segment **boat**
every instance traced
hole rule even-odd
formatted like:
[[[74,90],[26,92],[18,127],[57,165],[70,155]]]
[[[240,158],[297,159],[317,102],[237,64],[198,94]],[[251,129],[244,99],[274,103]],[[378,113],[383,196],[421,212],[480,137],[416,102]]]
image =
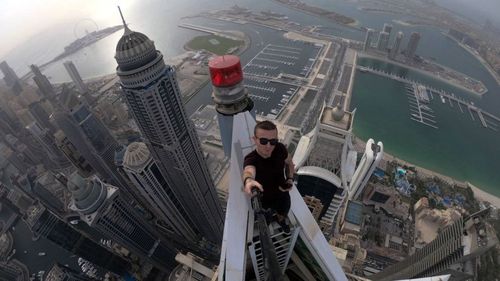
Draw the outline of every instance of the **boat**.
[[[418,114],[412,113],[411,115],[416,118],[418,119],[422,119],[421,118]]]
[[[38,256],[44,256],[47,254],[44,252],[40,252],[39,251]]]
[[[445,99],[443,95],[441,95],[440,94],[441,100],[443,104],[446,103]]]
[[[420,105],[420,108],[428,111],[432,111],[431,110],[428,106],[424,105]]]
[[[368,68],[361,66],[360,65],[359,70],[364,73],[368,72]]]

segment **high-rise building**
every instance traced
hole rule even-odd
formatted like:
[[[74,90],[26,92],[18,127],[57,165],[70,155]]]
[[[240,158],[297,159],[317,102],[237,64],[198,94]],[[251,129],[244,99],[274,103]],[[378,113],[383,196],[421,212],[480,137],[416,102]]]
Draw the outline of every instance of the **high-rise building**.
[[[394,43],[390,51],[389,56],[390,59],[395,59],[399,53],[400,51],[400,49],[404,35],[401,31],[397,33]]]
[[[0,122],[2,123],[1,127],[3,135],[4,134],[18,134],[19,132],[22,128],[22,123],[18,120],[17,116],[11,108],[2,100],[1,102],[0,100]]]
[[[0,136],[2,137],[8,134],[13,134],[17,131],[16,130],[18,124],[14,124],[11,122],[11,119],[7,112],[0,108]]]
[[[0,64],[0,70],[3,72],[4,78],[3,78],[6,84],[12,91],[15,95],[19,95],[21,93],[23,89],[21,85],[21,83],[17,75],[13,70],[7,63],[6,61],[2,61]]]
[[[75,146],[65,135],[62,130],[58,130],[54,135],[55,141],[57,146],[62,152],[84,177],[88,177],[95,172],[91,165],[83,156],[78,150]]]
[[[380,31],[377,45],[377,49],[384,52],[387,52],[389,42],[389,38],[390,34],[386,32],[381,32]]]
[[[383,32],[385,32],[389,34],[390,35],[392,31],[393,27],[391,24],[389,24],[385,23],[383,26]]]
[[[123,275],[130,270],[130,263],[99,244],[91,240],[85,235],[76,230],[67,223],[61,220],[40,204],[36,204],[29,207],[24,219],[32,232],[35,238],[40,237],[44,237],[59,246],[91,262],[95,265],[111,271],[117,274]],[[83,193],[78,196],[83,196]]]
[[[151,209],[158,218],[166,222],[173,233],[190,241],[196,241],[198,231],[196,225],[189,220],[189,216],[185,213],[184,208],[180,207],[180,202],[174,197],[170,195],[172,192],[167,184],[156,163],[153,159],[145,143],[134,142],[128,146],[124,156],[123,165],[125,171],[137,189],[146,200]]]
[[[223,225],[223,214],[214,185],[204,159],[196,132],[184,109],[174,69],[164,63],[163,56],[155,47],[154,43],[144,34],[131,31],[124,22],[125,32],[116,47],[117,73],[120,79],[122,89],[129,108],[159,169],[165,180],[165,187],[172,191],[170,195],[181,204],[175,208],[183,208],[189,219],[196,226],[203,237],[217,244],[221,242]]]
[[[33,64],[30,67],[34,75],[33,79],[38,87],[43,97],[47,98],[51,102],[55,100],[55,96],[56,94],[55,90],[53,86],[50,82],[45,75],[42,74],[40,70],[37,66]]]
[[[16,171],[25,171],[29,166],[23,159],[22,155],[18,155],[18,153],[16,153],[8,146],[4,143],[0,141],[0,155],[1,167],[3,168],[9,165],[11,165],[11,170]]]
[[[418,32],[413,32],[410,37],[409,40],[406,50],[406,57],[409,59],[413,59],[415,55],[421,36],[422,35]]]
[[[31,169],[27,171],[22,171],[18,174],[14,176],[11,176],[11,181],[25,196],[30,198],[34,201],[38,201],[51,212],[64,221],[68,214],[67,209],[69,201],[69,194],[66,189],[66,187],[59,182],[51,172],[45,171],[42,172]]]
[[[375,36],[375,30],[371,29],[367,29],[366,32],[364,44],[364,46],[363,50],[366,51],[370,49],[374,38]]]
[[[31,103],[28,108],[30,113],[35,120],[42,128],[46,128],[49,129],[50,133],[53,134],[57,131],[54,125],[54,124],[51,123],[49,115],[45,109],[40,101],[36,101],[36,102]]]
[[[216,57],[208,63],[213,85],[213,93],[217,111],[226,114],[226,127],[220,126],[221,131],[228,128],[230,139],[223,143],[230,146],[231,165],[229,179],[229,192],[220,264],[218,268],[219,278],[226,280],[245,280],[252,277],[258,280],[285,280],[284,274],[295,280],[347,280],[331,249],[320,230],[297,188],[292,188],[290,192],[291,208],[288,214],[291,224],[290,233],[286,233],[273,222],[269,227],[273,229],[272,239],[264,216],[251,209],[260,207],[255,196],[250,204],[250,198],[242,190],[241,173],[243,166],[244,155],[251,152],[254,148],[251,138],[256,122],[251,109],[252,102],[248,100],[248,95],[243,83],[243,75],[239,58],[235,56]]]
[[[26,127],[28,130],[39,143],[43,147],[45,154],[42,160],[47,167],[51,169],[57,170],[69,167],[71,163],[68,160],[57,146],[53,134],[46,128],[42,128],[37,122],[33,122]]]
[[[473,279],[476,260],[483,253],[495,246],[498,242],[493,232],[487,230],[484,221],[489,215],[489,209],[485,209],[469,216],[466,218],[460,218],[451,225],[441,231],[439,235],[431,242],[411,256],[400,262],[392,265],[377,274],[370,276],[371,280],[382,281],[397,280],[421,277],[427,277],[445,272],[448,273],[458,272],[463,278],[464,274],[467,278],[455,280],[466,280]]]
[[[29,166],[39,164],[43,162],[43,157],[46,157],[45,150],[30,132],[25,128],[21,128],[16,135],[6,134],[4,137],[5,144],[7,144],[11,150],[15,152],[17,158],[18,158],[25,164]],[[19,170],[25,171],[27,169],[23,168]]]
[[[84,273],[75,271],[70,268],[60,264],[56,263],[52,266],[52,267],[48,272],[44,280],[47,281],[92,281],[96,280],[97,281],[98,279],[91,278],[85,275]]]
[[[0,280],[16,281],[20,281],[29,280],[29,272],[27,268],[24,264],[15,259],[12,260],[6,261],[4,260],[0,261]]]
[[[66,69],[71,78],[79,92],[83,94],[88,92],[88,88],[86,84],[83,81],[76,67],[72,61],[66,61],[65,63],[64,61],[64,66]]]
[[[320,200],[323,207],[320,213],[318,221],[319,225],[326,237],[330,236],[338,211],[347,194],[348,184],[351,180],[355,164],[356,153],[353,149],[352,140],[352,128],[355,112],[344,111],[342,106],[339,102],[336,107],[331,107],[325,106],[321,113],[315,129],[308,134],[302,137],[299,142],[293,158],[293,161],[296,166],[298,176],[296,186],[302,196],[312,196]]]
[[[73,119],[88,142],[99,156],[104,162],[106,166],[110,169],[112,173],[116,173],[116,167],[114,161],[115,153],[119,148],[120,146],[106,127],[85,104],[81,103],[79,105],[71,109],[70,114]]]
[[[355,199],[359,197],[363,192],[364,188],[374,171],[377,166],[380,162],[383,157],[383,146],[382,142],[375,143],[373,139],[369,139],[365,146],[365,151],[354,173],[353,178],[349,185],[349,199]]]
[[[90,164],[94,171],[98,173],[102,179],[113,184],[124,188],[128,188],[129,183],[118,171],[115,161],[115,152],[121,149],[120,145],[105,126],[95,115],[86,104],[82,102],[71,93],[62,92],[60,102],[66,108],[57,110],[53,115],[58,126],[63,132],[67,139],[64,143],[71,143],[78,153],[85,158],[86,162]],[[65,149],[64,154],[73,150]]]
[[[170,271],[175,265],[174,257],[176,252],[172,246],[162,239],[155,229],[147,223],[121,195],[118,188],[104,183],[95,176],[85,179],[81,177],[78,173],[73,173],[70,177],[68,183],[68,188],[72,194],[72,199],[70,204],[70,208],[80,214],[81,219],[91,227],[97,230],[107,238],[115,242],[124,247],[142,259],[151,262],[154,266],[163,271]]]

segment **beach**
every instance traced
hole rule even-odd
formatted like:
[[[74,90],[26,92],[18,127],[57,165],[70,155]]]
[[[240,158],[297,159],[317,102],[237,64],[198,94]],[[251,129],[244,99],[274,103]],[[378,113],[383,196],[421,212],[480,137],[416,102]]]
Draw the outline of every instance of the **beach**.
[[[385,166],[385,163],[395,161],[403,165],[415,167],[416,171],[421,175],[431,178],[436,177],[451,184],[456,184],[460,186],[467,186],[471,188],[474,193],[474,197],[479,201],[484,201],[489,203],[497,208],[500,208],[500,198],[485,191],[484,191],[468,182],[464,182],[456,180],[450,177],[436,172],[416,165],[414,164],[398,158],[388,153],[384,152],[383,162],[382,165]],[[367,143],[357,137],[356,140],[355,147],[358,152],[363,152]]]

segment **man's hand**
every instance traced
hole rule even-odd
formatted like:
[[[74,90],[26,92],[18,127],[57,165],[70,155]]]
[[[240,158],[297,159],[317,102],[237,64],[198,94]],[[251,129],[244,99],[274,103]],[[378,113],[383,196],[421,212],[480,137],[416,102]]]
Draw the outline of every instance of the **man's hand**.
[[[252,196],[252,189],[255,187],[259,189],[262,193],[264,191],[262,185],[258,182],[257,181],[250,178],[249,178],[245,181],[244,186],[244,192],[251,196]]]
[[[293,180],[291,179],[287,179],[287,180],[284,187],[279,186],[279,190],[283,192],[288,192],[292,189],[293,185]]]

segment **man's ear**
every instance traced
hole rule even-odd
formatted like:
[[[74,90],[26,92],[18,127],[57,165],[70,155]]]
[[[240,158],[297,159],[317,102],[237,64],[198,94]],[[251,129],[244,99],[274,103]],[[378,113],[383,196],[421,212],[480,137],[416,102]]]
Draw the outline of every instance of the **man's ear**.
[[[251,138],[254,143],[255,145],[257,141],[257,138],[254,136],[251,137]]]

